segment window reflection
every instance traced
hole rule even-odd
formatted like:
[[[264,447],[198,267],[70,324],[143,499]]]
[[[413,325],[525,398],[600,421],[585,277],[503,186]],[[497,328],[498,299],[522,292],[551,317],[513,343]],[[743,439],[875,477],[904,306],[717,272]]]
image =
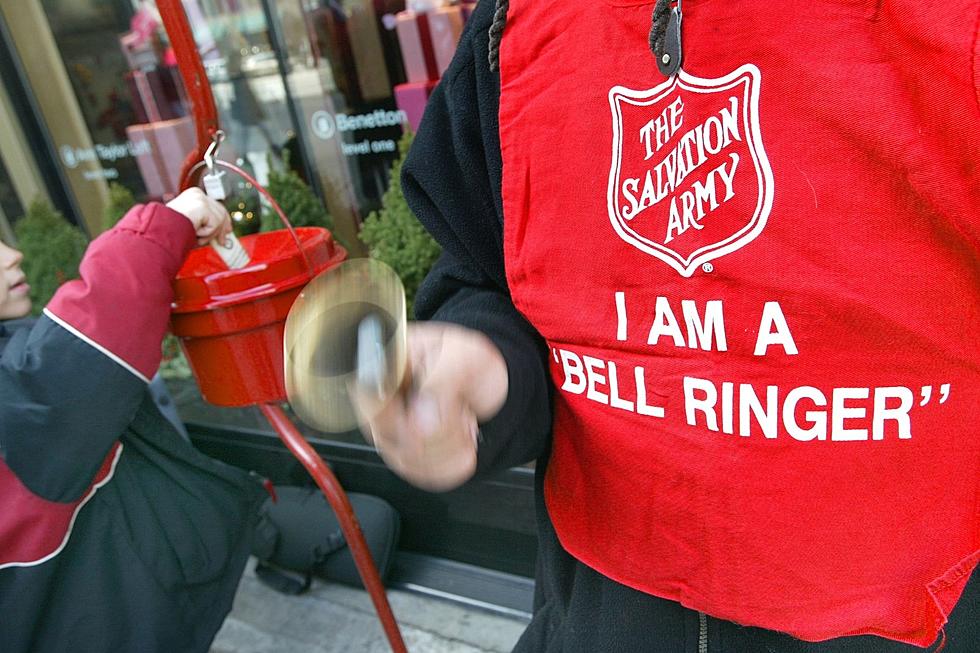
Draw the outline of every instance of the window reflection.
[[[380,206],[404,128],[417,125],[428,97],[451,57],[465,17],[473,3],[451,4],[443,0],[409,0],[418,11],[406,11],[405,0],[182,0],[210,82],[226,140],[220,153],[266,184],[271,170],[293,169],[319,194],[333,217],[334,228],[345,242],[354,243],[362,218]],[[38,17],[24,23],[33,29],[50,30],[55,60],[62,62],[70,86],[45,94],[43,110],[63,169],[89,226],[99,225],[112,182],[130,189],[139,201],[167,199],[177,192],[182,161],[196,143],[190,107],[162,21],[153,0],[32,0]],[[238,181],[231,190],[234,206],[257,214],[262,210],[257,193]],[[25,40],[17,46],[21,58],[34,56]],[[30,85],[45,85],[38,66]],[[54,125],[53,116],[64,116],[64,122]]]

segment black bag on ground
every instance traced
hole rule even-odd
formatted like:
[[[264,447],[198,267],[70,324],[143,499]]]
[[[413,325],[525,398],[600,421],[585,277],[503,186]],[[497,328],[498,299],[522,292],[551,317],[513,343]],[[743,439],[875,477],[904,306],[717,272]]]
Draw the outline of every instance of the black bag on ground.
[[[264,583],[283,593],[300,594],[308,589],[313,575],[329,580],[358,587],[363,585],[335,513],[317,488],[286,486],[276,486],[277,502],[267,499],[261,510],[261,516],[253,546],[253,553],[259,561],[255,572]],[[396,510],[383,499],[366,494],[348,493],[348,497],[383,582],[390,569],[400,532],[400,519]]]

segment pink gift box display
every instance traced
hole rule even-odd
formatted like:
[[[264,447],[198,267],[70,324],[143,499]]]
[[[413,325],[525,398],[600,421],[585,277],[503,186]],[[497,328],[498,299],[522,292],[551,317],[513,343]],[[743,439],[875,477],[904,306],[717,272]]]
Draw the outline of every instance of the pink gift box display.
[[[441,77],[453,59],[459,39],[462,33],[464,21],[460,6],[453,5],[438,8],[427,14],[428,18],[430,36],[436,61],[438,76]]]
[[[461,5],[432,6],[424,11],[408,9],[395,15],[395,26],[407,78],[409,83],[419,83],[440,78],[453,59],[466,20],[476,3],[465,3]]]
[[[185,115],[182,83],[175,68],[161,67],[147,72],[141,71],[132,71],[126,74],[125,78],[132,100],[133,109],[138,123],[151,123],[178,118]]]
[[[190,117],[126,127],[127,136],[137,153],[135,158],[149,196],[156,198],[169,198],[179,192],[180,174],[185,157],[195,148],[195,129]]]
[[[431,39],[428,18],[428,14],[407,10],[397,13],[396,18],[396,30],[408,82],[419,83],[439,78],[437,65]]]
[[[414,132],[418,130],[428,99],[438,82],[434,81],[416,82],[411,82],[395,86],[394,91],[396,104],[399,109],[405,112],[408,121]]]
[[[441,5],[437,2],[423,11],[404,10],[396,15],[396,29],[408,83],[397,85],[394,89],[396,104],[400,110],[404,111],[413,130],[418,130],[427,101],[441,76],[451,63],[466,21],[472,13],[477,3],[466,1],[458,5]]]

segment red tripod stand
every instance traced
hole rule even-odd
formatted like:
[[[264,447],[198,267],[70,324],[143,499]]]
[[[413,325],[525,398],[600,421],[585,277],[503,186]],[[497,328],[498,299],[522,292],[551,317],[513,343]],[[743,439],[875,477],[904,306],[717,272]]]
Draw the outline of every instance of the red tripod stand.
[[[289,450],[303,465],[314,479],[336,514],[362,580],[372,600],[392,650],[396,653],[408,653],[386,596],[383,585],[347,496],[332,472],[301,434],[283,410],[277,404],[265,403],[258,406]],[[197,146],[185,160],[181,176],[181,188],[185,189],[197,183],[200,166],[208,147],[212,144],[219,127],[214,97],[180,0],[158,0],[157,5],[175,53],[178,64],[192,107],[196,130]],[[261,188],[253,178],[243,175],[257,188]],[[273,201],[273,207],[285,218],[278,207]]]

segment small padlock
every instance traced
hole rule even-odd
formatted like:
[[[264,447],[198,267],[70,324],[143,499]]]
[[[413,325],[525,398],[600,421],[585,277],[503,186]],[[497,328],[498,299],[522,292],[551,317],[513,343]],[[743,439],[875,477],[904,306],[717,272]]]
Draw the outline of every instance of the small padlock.
[[[225,200],[227,196],[222,178],[223,178],[226,172],[214,169],[203,176],[203,181],[206,193],[211,198],[217,201],[221,201]]]

